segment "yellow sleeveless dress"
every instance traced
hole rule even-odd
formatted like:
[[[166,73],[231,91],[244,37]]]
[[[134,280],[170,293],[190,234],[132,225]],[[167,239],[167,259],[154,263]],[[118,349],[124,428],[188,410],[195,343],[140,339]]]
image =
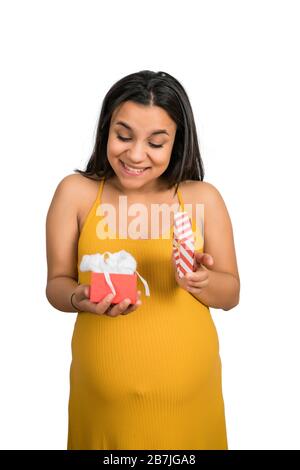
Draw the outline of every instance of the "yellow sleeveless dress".
[[[102,191],[105,179],[101,179],[97,197],[86,219],[78,241],[78,283],[90,284],[90,272],[80,272],[79,267],[83,255],[108,251],[112,253],[123,249],[131,253],[137,261],[137,270],[148,283],[151,296],[145,296],[144,287],[138,277],[138,288],[142,293],[142,305],[132,313],[112,317],[84,312],[77,313],[72,339],[72,360],[70,368],[70,389],[68,413],[68,450],[125,450],[145,449],[152,450],[208,450],[227,449],[227,442],[224,403],[222,394],[221,365],[218,336],[209,308],[176,283],[172,261],[172,227],[169,238],[149,239],[124,239],[112,238],[102,239],[97,236]],[[198,251],[203,251],[203,239],[199,241],[199,231],[192,219],[193,231],[198,234]],[[182,209],[183,202],[181,193],[178,188],[177,195]]]

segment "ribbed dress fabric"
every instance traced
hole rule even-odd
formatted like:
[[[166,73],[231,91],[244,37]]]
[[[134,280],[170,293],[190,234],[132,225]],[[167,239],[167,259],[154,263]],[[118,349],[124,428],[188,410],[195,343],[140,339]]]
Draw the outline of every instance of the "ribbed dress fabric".
[[[134,256],[137,262],[137,270],[148,283],[151,296],[146,296],[142,282],[138,279],[138,288],[142,293],[142,305],[132,313],[112,317],[84,312],[77,313],[71,344],[72,358],[70,369],[70,388],[68,412],[68,450],[133,450],[137,449],[160,450],[227,450],[227,440],[224,404],[222,392],[222,372],[218,336],[209,308],[176,283],[172,261],[172,227],[168,238],[151,239],[113,238],[102,239],[97,236],[102,191],[105,179],[101,179],[97,197],[88,214],[78,241],[78,283],[90,284],[90,272],[81,272],[79,268],[83,255],[126,250]],[[180,188],[177,194],[182,209],[183,203]],[[193,230],[197,228],[192,220]],[[197,251],[203,252],[203,245]]]

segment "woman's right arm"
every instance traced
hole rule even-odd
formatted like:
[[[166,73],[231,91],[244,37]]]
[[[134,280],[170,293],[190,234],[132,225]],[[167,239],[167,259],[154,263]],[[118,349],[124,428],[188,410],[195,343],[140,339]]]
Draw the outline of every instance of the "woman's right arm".
[[[49,208],[46,219],[46,244],[48,272],[47,277],[46,296],[51,305],[57,309],[66,312],[76,312],[70,301],[72,294],[78,286],[77,257],[77,251],[79,234],[78,223],[78,198],[80,191],[78,191],[79,179],[80,175],[68,175],[59,183],[56,189]]]
[[[84,187],[82,184],[82,175],[73,174],[67,176],[58,184],[49,208],[46,219],[46,245],[48,270],[46,292],[46,296],[50,304],[55,308],[61,311],[68,312],[78,312],[80,311],[89,312],[100,315],[105,313],[111,316],[130,313],[136,310],[141,303],[141,291],[138,291],[137,300],[136,304],[130,304],[130,299],[125,299],[111,308],[111,304],[113,295],[106,296],[103,300],[98,303],[89,301],[90,286],[86,284],[78,284],[77,256],[79,233],[78,212],[84,193]],[[74,292],[74,295],[71,302],[71,297]]]

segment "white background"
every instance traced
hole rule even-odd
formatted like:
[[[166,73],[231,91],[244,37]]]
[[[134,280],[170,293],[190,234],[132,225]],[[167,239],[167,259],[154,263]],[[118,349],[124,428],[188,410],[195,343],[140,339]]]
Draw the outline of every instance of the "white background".
[[[102,100],[110,87],[123,76],[145,69],[166,71],[177,78],[186,89],[193,108],[205,170],[205,180],[215,185],[223,196],[232,220],[241,284],[240,305],[229,311],[210,309],[219,334],[229,449],[300,449],[299,308],[299,151],[300,95],[298,1],[148,1],[105,2],[97,1],[1,1],[0,14],[1,74],[0,100],[1,126],[1,325],[0,329],[1,391],[0,405],[1,425],[0,445],[2,449],[66,449],[71,339],[76,314],[57,311],[47,301],[45,294],[47,271],[45,245],[45,217],[56,186],[63,177],[86,164],[92,149]]]

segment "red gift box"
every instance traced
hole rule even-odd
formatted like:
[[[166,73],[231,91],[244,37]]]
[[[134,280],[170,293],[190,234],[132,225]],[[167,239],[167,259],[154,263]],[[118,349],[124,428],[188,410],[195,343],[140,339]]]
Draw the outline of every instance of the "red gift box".
[[[137,277],[136,273],[131,274],[109,273],[109,277],[111,281],[116,292],[116,296],[112,299],[111,303],[116,304],[127,298],[131,299],[131,304],[135,304],[137,300]],[[90,293],[90,302],[100,302],[104,298],[110,293],[112,293],[111,287],[109,285],[106,280],[104,273],[91,272]]]

